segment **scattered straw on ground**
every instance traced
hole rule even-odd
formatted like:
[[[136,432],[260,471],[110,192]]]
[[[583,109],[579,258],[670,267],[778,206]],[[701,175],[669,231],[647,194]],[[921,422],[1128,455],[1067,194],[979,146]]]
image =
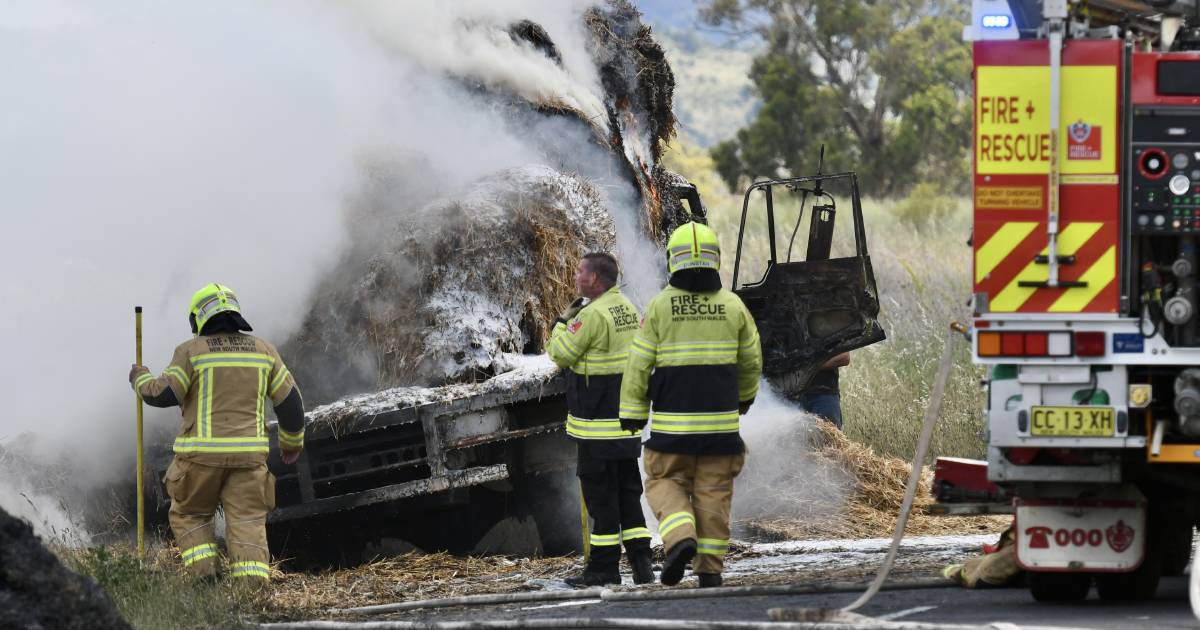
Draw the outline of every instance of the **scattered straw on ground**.
[[[797,439],[808,440],[808,448],[804,452],[809,464],[790,471],[784,479],[771,479],[773,500],[797,506],[787,517],[752,517],[739,523],[751,537],[769,540],[788,540],[887,537],[892,534],[911,468],[909,463],[897,458],[877,454],[868,446],[852,441],[830,423],[815,421]],[[954,517],[935,516],[925,513],[935,499],[931,496],[932,470],[925,467],[906,529],[906,535],[937,535],[999,533],[1012,521],[1010,516]],[[832,487],[841,479],[842,491]]]
[[[271,591],[264,612],[294,616],[297,610],[320,611],[328,609],[373,605],[385,602],[438,598],[483,593],[505,593],[538,589],[530,580],[559,579],[577,569],[579,559],[570,557],[532,558],[511,558],[502,556],[464,557],[443,553],[427,554],[411,553],[373,562],[359,567],[316,574],[273,572]]]

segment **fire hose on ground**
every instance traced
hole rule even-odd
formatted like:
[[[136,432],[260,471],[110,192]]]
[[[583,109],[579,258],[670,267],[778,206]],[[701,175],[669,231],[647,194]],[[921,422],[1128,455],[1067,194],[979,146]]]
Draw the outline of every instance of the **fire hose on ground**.
[[[1200,566],[1197,564],[1200,559],[1200,543],[1197,543],[1193,551],[1193,557],[1191,565],[1189,569],[1189,599],[1192,611],[1197,620],[1200,620]]]
[[[435,622],[431,621],[397,621],[351,622],[322,621],[274,624],[267,624],[259,627],[275,630],[294,629],[317,630],[450,630],[611,629],[615,628],[657,630],[1006,630],[1012,626],[1005,624],[996,624],[988,626],[910,622],[894,622],[875,620],[869,617],[862,617],[852,624],[840,622],[820,622],[816,623],[784,622],[672,620],[615,617],[611,618],[557,618]],[[1036,630],[1032,626],[1020,630]]]
[[[397,621],[363,622],[312,621],[264,624],[259,627],[269,630],[329,630],[404,629],[454,630],[561,628],[652,628],[662,630],[749,630],[768,629],[839,630],[876,628],[892,630],[955,629],[996,627],[885,621],[853,613],[864,606],[881,590],[928,588],[950,586],[952,582],[941,577],[888,582],[887,578],[894,566],[940,410],[953,360],[954,342],[967,331],[961,324],[953,323],[946,339],[930,397],[890,547],[882,565],[865,592],[849,605],[839,609],[795,608],[776,608],[769,611],[771,622],[740,622],[614,618],[581,618],[488,620],[474,621]],[[690,589],[623,591],[596,588],[579,590],[477,595],[402,602],[362,607],[328,610],[332,614],[375,615],[434,608],[580,600],[619,601],[640,601],[857,592],[861,583],[834,583],[819,585],[784,585],[742,586]],[[1200,598],[1200,584],[1193,571],[1191,590],[1194,604]]]

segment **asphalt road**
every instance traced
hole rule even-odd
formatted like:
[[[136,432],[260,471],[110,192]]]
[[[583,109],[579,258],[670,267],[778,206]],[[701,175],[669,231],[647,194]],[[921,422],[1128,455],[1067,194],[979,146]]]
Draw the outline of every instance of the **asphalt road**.
[[[1187,598],[1186,578],[1164,578],[1155,601],[1135,604],[1112,604],[1098,601],[1094,589],[1086,601],[1074,605],[1036,603],[1024,588],[985,590],[942,588],[884,591],[858,613],[878,618],[938,623],[981,624],[1002,621],[1022,626],[1048,626],[1103,629],[1152,628],[1200,628],[1200,623],[1192,615]],[[641,602],[602,602],[595,600],[546,604],[524,604],[414,612],[395,616],[390,619],[437,621],[528,618],[603,617],[716,620],[769,621],[767,609],[779,607],[841,607],[854,600],[856,593],[647,601]]]

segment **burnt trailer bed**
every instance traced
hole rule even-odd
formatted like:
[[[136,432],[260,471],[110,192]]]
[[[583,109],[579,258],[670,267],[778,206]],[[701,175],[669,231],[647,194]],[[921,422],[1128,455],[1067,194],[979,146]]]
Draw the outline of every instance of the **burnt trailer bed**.
[[[533,516],[542,530],[553,528],[556,532],[542,532],[543,550],[560,550],[578,545],[578,525],[550,524],[549,519],[573,512],[578,521],[578,504],[569,477],[574,474],[575,449],[563,430],[566,413],[565,381],[548,358],[522,357],[520,367],[480,383],[427,388],[407,387],[348,397],[311,410],[306,417],[305,447],[297,464],[288,467],[280,462],[275,423],[268,426],[272,447],[267,465],[276,477],[276,508],[267,518],[273,532],[286,529],[289,538],[335,533],[343,539],[348,528],[372,540],[386,535],[420,539],[424,546],[457,550],[468,549],[491,525],[508,516]],[[172,455],[165,443],[151,457],[153,488],[161,515],[170,506],[161,480]],[[447,532],[446,540],[440,542],[437,530]],[[413,529],[416,522],[425,522],[428,527]],[[471,521],[465,533],[461,521]]]

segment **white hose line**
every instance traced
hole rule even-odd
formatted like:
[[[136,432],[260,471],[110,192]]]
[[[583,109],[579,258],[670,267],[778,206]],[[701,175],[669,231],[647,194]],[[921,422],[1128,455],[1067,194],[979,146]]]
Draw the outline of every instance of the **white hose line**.
[[[352,614],[365,615],[384,614],[419,609],[464,606],[557,601],[600,598],[607,589],[591,588],[578,590],[521,592],[498,594],[484,594],[421,600],[415,600],[350,608],[330,609],[325,612],[332,614]]]
[[[671,620],[639,618],[525,618],[501,620],[432,621],[390,621],[356,622],[317,621],[261,624],[261,630],[546,630],[569,629],[611,629],[616,628],[658,630],[989,630],[992,626],[926,623],[920,622],[891,622],[868,619],[852,624],[837,622],[772,622],[738,621]]]
[[[953,359],[954,340],[961,334],[952,329],[948,333],[930,399],[925,414],[921,432],[906,488],[905,496],[898,517],[891,546],[882,566],[867,591],[851,604],[841,609],[847,612],[856,610],[868,603],[879,591],[894,565],[898,552],[921,475],[923,463],[927,455],[940,409]]]
[[[1200,543],[1197,543],[1193,551],[1193,557],[1189,573],[1189,586],[1188,590],[1190,603],[1193,614],[1200,621],[1200,565]]]
[[[616,590],[595,588],[564,591],[541,591],[474,595],[422,600],[415,600],[351,608],[327,609],[327,614],[379,615],[413,610],[465,606],[478,606],[594,599],[598,598],[606,602],[693,599],[731,597],[793,595],[858,592],[862,587],[862,582],[836,581],[822,584],[738,586],[707,588]],[[917,578],[890,582],[883,585],[882,590],[897,590],[939,588],[953,585],[952,581],[938,577],[934,578]]]
[[[601,597],[603,601],[641,601],[695,599],[713,598],[841,593],[851,593],[859,591],[862,587],[862,582],[831,582],[817,585],[770,585],[675,589],[660,589],[625,591],[605,590]],[[910,589],[941,588],[953,585],[952,581],[937,576],[937,578],[918,578],[884,584],[881,588],[885,590],[901,590]]]

